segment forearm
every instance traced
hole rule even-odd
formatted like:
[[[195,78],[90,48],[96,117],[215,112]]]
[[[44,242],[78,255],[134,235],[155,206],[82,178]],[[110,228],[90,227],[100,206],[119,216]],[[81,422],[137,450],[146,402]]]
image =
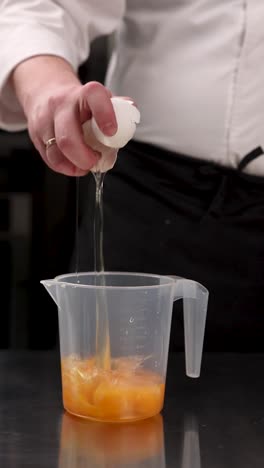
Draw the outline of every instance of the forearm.
[[[69,88],[80,85],[80,82],[75,72],[70,64],[65,60],[59,57],[50,55],[41,55],[32,57],[20,63],[15,69],[11,78],[14,89],[18,99],[23,109],[26,116],[28,116],[32,103],[37,96],[48,93],[50,94],[53,87],[62,89],[65,87]]]

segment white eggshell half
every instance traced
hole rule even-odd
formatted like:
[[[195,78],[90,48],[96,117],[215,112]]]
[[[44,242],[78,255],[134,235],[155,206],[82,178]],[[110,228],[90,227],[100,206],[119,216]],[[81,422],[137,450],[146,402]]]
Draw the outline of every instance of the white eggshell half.
[[[95,166],[91,168],[91,172],[99,172],[103,173],[113,168],[117,158],[117,149],[107,147],[101,143],[96,139],[91,127],[91,119],[82,125],[84,138],[85,143],[93,149],[101,154],[99,159]]]
[[[114,109],[117,121],[118,129],[115,135],[111,136],[106,136],[99,128],[94,118],[91,119],[91,126],[94,134],[97,140],[101,142],[102,144],[111,148],[116,148],[116,149],[124,147],[133,137],[135,133],[136,129],[136,124],[140,123],[140,113],[138,109],[133,105],[133,102],[119,97],[113,97],[111,99]]]

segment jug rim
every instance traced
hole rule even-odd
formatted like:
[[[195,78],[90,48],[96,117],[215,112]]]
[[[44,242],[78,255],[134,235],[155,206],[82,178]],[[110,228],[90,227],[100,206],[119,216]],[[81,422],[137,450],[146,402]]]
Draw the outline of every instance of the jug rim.
[[[98,275],[102,274],[106,276],[134,276],[150,278],[161,278],[165,280],[163,284],[143,285],[131,285],[127,286],[117,285],[103,285],[83,284],[67,281],[67,278],[74,277],[91,276],[95,276],[96,272],[92,271],[87,272],[73,273],[62,274],[55,277],[54,280],[55,281],[62,285],[75,286],[73,287],[95,289],[93,288],[102,289],[123,289],[132,290],[153,289],[157,289],[174,285],[177,279],[184,279],[181,277],[167,275],[163,275],[147,273],[132,272],[106,271],[102,273],[97,273]]]

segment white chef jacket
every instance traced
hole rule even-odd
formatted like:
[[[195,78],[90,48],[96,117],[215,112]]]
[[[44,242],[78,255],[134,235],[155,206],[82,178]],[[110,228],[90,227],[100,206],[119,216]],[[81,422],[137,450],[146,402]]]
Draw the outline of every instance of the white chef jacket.
[[[40,54],[53,54],[64,58],[76,68],[88,58],[90,43],[95,37],[116,32],[115,48],[109,67],[106,83],[115,94],[132,96],[140,109],[142,118],[136,134],[136,140],[152,143],[174,151],[211,161],[227,166],[236,167],[243,156],[255,148],[264,144],[264,0],[0,0],[0,127],[12,131],[26,128],[26,120],[8,81],[11,72],[18,63],[29,57]],[[259,175],[264,175],[264,155],[248,165],[247,171]]]

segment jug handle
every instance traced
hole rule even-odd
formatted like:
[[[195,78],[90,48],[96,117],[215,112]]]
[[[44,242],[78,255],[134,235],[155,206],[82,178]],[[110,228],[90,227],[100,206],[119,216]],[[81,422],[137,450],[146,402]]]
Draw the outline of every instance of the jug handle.
[[[186,375],[193,378],[199,377],[200,375],[203,347],[208,302],[209,292],[203,285],[195,281],[173,276],[175,281],[174,296],[174,301],[183,298],[184,331],[185,343],[185,353]]]

